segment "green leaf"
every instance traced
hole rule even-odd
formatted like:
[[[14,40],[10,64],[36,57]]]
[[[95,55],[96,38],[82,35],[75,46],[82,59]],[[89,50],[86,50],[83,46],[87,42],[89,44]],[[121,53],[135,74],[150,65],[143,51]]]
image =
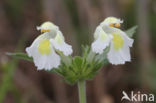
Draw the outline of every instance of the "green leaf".
[[[134,26],[129,29],[125,31],[128,36],[131,37],[133,36],[136,31],[137,27],[138,28],[137,24],[136,26]]]
[[[6,55],[20,59],[23,59],[28,61],[32,61],[34,60],[25,53],[6,53]]]
[[[83,46],[85,45],[80,46],[82,47],[83,57],[85,58],[90,50],[90,47],[87,45]]]

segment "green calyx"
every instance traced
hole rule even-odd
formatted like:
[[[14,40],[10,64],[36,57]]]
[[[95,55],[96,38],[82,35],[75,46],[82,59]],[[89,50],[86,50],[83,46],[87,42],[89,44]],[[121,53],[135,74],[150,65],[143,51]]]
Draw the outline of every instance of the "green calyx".
[[[79,81],[85,80],[89,80],[93,78],[97,73],[100,68],[106,63],[107,63],[106,56],[107,51],[108,53],[108,49],[106,49],[104,53],[100,55],[98,55],[92,52],[90,48],[87,46],[83,47],[83,53],[82,57],[80,56],[76,56],[72,58],[71,56],[66,57],[66,56],[61,55],[61,58],[62,62],[60,66],[58,67],[60,68],[55,69],[54,68],[55,72],[64,77],[65,81],[70,84],[74,84],[78,82]]]

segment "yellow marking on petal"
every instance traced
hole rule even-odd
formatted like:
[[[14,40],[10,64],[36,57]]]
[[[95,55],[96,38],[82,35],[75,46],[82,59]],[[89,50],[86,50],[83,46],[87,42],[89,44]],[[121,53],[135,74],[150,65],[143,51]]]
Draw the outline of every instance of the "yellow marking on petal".
[[[50,30],[49,29],[45,30],[47,29],[43,29],[42,28],[41,33],[50,32]]]
[[[118,23],[114,24],[111,24],[108,26],[113,27],[119,28],[120,26],[120,24]]]
[[[115,27],[119,28],[120,26],[119,22],[118,24],[115,24]]]
[[[55,40],[58,44],[62,44],[63,40],[63,38],[59,35],[61,34],[57,34],[55,38]]]
[[[108,25],[111,27],[112,27],[116,26],[113,24]]]
[[[113,45],[115,50],[119,50],[123,47],[124,43],[124,40],[122,36],[118,33],[113,33]]]
[[[38,50],[41,55],[49,55],[51,52],[50,45],[50,41],[47,39],[42,39],[40,42],[39,47],[38,45]]]

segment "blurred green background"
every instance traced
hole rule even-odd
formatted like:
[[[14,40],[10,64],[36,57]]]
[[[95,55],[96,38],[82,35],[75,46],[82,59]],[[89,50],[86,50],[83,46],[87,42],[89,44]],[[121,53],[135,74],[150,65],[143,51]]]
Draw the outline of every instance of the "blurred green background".
[[[91,81],[87,81],[87,97],[88,103],[121,103],[122,91],[129,93],[133,91],[144,93],[149,93],[156,94],[156,22],[156,0],[0,0],[0,103],[78,103],[77,85],[72,86],[65,84],[63,80],[59,76],[42,71],[37,71],[34,64],[27,61],[21,60],[20,61],[9,57],[4,54],[7,52],[25,52],[25,47],[30,46],[33,41],[40,33],[40,32],[36,30],[36,26],[38,26],[45,21],[50,21],[59,26],[65,37],[67,42],[73,46],[74,51],[74,55],[81,55],[81,44],[90,45],[93,40],[93,34],[96,27],[101,22],[108,16],[114,16],[123,19],[122,29],[125,30],[135,25],[138,25],[137,33],[133,37],[135,40],[133,48],[131,50],[132,58],[132,62],[117,66],[109,65],[101,69],[95,78]],[[124,103],[129,103],[128,101],[124,101]]]

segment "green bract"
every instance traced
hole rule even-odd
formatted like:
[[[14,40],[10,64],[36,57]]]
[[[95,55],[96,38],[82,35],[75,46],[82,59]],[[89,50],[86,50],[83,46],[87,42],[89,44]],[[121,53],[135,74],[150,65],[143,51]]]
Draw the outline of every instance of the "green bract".
[[[83,47],[83,53],[82,57],[78,56],[72,57],[74,58],[70,57],[61,56],[62,62],[60,66],[58,67],[60,68],[54,69],[56,72],[57,73],[64,77],[66,82],[70,83],[68,84],[73,84],[79,81],[84,80],[88,80],[93,78],[97,72],[104,64],[107,61],[105,56],[106,54],[106,52],[104,52],[104,53],[100,55],[96,55],[96,54],[92,52],[88,46],[84,46],[86,47]]]

